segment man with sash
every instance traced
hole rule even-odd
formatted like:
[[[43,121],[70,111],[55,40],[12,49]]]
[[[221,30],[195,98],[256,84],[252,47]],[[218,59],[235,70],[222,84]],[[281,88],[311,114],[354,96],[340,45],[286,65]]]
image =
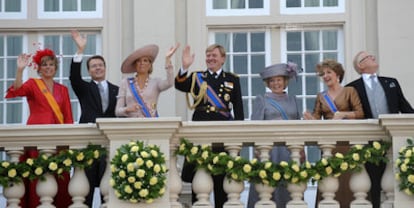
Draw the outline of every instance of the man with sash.
[[[184,48],[182,56],[182,66],[175,80],[175,88],[192,96],[194,103],[191,105],[187,96],[187,102],[190,109],[194,110],[192,120],[195,121],[244,120],[243,107],[240,83],[237,75],[224,71],[222,67],[224,65],[226,57],[226,52],[223,46],[216,44],[211,44],[206,50],[206,60],[207,69],[203,71],[188,73],[188,69],[194,60],[194,54],[191,54],[189,45]],[[222,207],[227,200],[227,195],[224,191],[222,186],[224,175],[213,176],[214,184],[215,208]],[[195,168],[194,164],[185,163],[183,168],[182,179],[186,182],[192,182],[194,174]],[[213,152],[220,152],[224,151],[224,147],[217,147],[213,146]],[[195,195],[193,192],[193,202],[195,202]]]
[[[80,35],[79,32],[74,30],[72,33],[72,37],[77,47],[77,51],[71,63],[70,79],[72,88],[76,95],[81,105],[81,115],[79,123],[95,123],[97,117],[115,117],[116,97],[118,93],[118,86],[115,85],[106,80],[106,66],[104,58],[100,55],[96,55],[89,58],[86,65],[90,76],[92,80],[90,81],[85,81],[81,75],[81,69],[83,54],[87,41],[86,37]],[[101,179],[105,170],[106,165],[105,156],[102,156],[99,160],[94,162],[91,167],[85,170],[90,184],[90,191],[85,202],[89,207],[92,207],[93,195],[95,187],[99,187]]]

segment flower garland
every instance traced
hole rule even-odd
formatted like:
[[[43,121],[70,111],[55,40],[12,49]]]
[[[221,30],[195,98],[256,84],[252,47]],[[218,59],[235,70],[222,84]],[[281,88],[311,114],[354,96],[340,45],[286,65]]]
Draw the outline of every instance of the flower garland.
[[[58,154],[49,156],[49,155],[42,153],[36,158],[29,158],[24,161],[16,163],[5,161],[0,161],[0,185],[6,188],[15,183],[21,183],[24,179],[28,179],[32,180],[37,179],[43,180],[45,175],[49,173],[52,174],[60,175],[65,172],[69,172],[72,167],[80,167],[84,168],[90,166],[94,160],[98,159],[102,155],[106,155],[106,149],[95,145],[88,145],[86,148],[78,150],[72,150],[62,151]]]
[[[112,177],[109,184],[115,189],[115,194],[119,199],[128,201],[132,203],[136,203],[144,201],[147,203],[152,203],[154,199],[162,197],[165,192],[166,180],[166,173],[167,171],[165,158],[159,147],[155,145],[149,145],[145,146],[143,142],[139,141],[132,141],[128,144],[126,144],[117,149],[115,155],[111,161],[111,167]]]
[[[306,183],[310,180],[314,181],[318,181],[329,176],[339,177],[342,174],[348,171],[357,171],[361,169],[360,165],[369,162],[377,164],[381,162],[388,162],[385,156],[385,152],[390,148],[390,142],[376,141],[369,145],[354,145],[347,154],[336,153],[335,155],[329,158],[324,158],[312,165],[309,161],[299,164],[294,161],[283,161],[279,163],[273,163],[269,161],[260,162],[255,158],[251,160],[244,159],[239,156],[234,158],[224,152],[218,153],[213,153],[210,146],[204,145],[195,145],[187,140],[181,139],[180,145],[175,154],[183,155],[188,162],[196,164],[197,169],[204,168],[214,175],[225,174],[230,178],[237,181],[242,181],[246,180],[255,183],[261,183],[275,187],[284,182],[296,184],[301,183]]]
[[[398,158],[395,163],[398,173],[396,173],[396,178],[399,182],[399,189],[408,195],[413,195],[414,191],[414,144],[412,140],[413,139],[408,138],[407,140],[408,146],[405,146],[400,149]]]

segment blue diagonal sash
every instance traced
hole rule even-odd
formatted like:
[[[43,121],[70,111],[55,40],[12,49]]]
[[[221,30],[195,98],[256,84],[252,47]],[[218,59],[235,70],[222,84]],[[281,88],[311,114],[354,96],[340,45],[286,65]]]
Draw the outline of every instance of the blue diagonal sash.
[[[333,113],[337,112],[338,111],[334,103],[330,98],[326,92],[323,92],[323,94],[324,98],[330,109]]]
[[[270,98],[266,98],[267,101],[275,108],[280,112],[283,119],[284,120],[289,120],[287,115],[286,113],[280,105],[274,100]]]
[[[208,84],[207,91],[207,98],[210,103],[217,108],[226,109],[227,107],[217,95],[213,89]],[[197,72],[197,83],[200,88],[202,80],[202,74],[201,72]],[[219,111],[221,112],[218,112],[227,117],[231,117],[231,116],[230,112],[225,112]]]
[[[133,94],[138,103],[139,104],[141,105],[141,109],[145,117],[152,117],[147,107],[143,101],[143,100],[139,94],[136,90],[135,86],[134,85],[134,79],[132,78],[127,79],[129,80],[130,87]],[[155,116],[158,117],[158,114]]]

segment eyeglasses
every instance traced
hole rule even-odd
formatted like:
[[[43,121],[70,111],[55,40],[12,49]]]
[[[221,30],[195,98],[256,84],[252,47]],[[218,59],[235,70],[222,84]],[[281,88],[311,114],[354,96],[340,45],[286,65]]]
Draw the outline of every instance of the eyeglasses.
[[[358,62],[361,63],[367,59],[370,58],[371,59],[375,59],[375,56],[371,55],[368,55],[364,57]]]

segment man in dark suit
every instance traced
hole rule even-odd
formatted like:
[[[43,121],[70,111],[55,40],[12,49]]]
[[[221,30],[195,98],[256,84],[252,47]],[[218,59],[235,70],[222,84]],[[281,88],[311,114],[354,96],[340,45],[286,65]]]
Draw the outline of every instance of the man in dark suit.
[[[362,77],[348,84],[347,86],[353,86],[357,91],[360,98],[366,119],[371,118],[378,118],[378,115],[392,113],[390,114],[401,113],[414,113],[414,110],[404,96],[401,88],[398,82],[395,78],[377,76],[379,66],[374,56],[365,51],[360,51],[355,57],[353,63],[355,69]],[[381,204],[381,179],[386,165],[382,163],[378,166],[367,162],[366,168],[371,180],[371,189],[369,194],[374,208],[379,208]]]
[[[106,75],[106,67],[104,57],[97,55],[90,57],[87,61],[87,68],[92,80],[89,82],[82,79],[81,74],[81,68],[83,53],[86,46],[86,38],[80,35],[78,31],[72,31],[72,37],[76,44],[78,49],[71,63],[70,79],[72,87],[81,105],[81,115],[79,123],[95,123],[97,117],[115,117],[116,95],[117,97],[119,87],[111,83],[105,79]],[[90,190],[85,203],[90,207],[92,207],[93,196],[95,187],[99,187],[106,165],[105,157],[102,157],[93,163],[90,168],[86,169],[86,174],[90,184]]]
[[[226,55],[225,49],[221,45],[213,44],[206,49],[206,60],[207,70],[200,72],[192,72],[188,77],[188,70],[194,59],[194,54],[190,54],[190,46],[186,46],[183,51],[182,58],[182,65],[175,81],[175,88],[183,92],[189,93],[193,96],[194,104],[189,108],[195,110],[192,117],[192,121],[244,120],[244,116],[242,98],[239,77],[233,73],[225,72],[222,67],[225,63]],[[224,191],[222,185],[224,179],[224,175],[213,176],[214,186],[215,208],[221,208],[227,200],[227,195]],[[182,174],[182,179],[186,182],[192,182],[194,174],[195,168],[194,164],[184,163]],[[224,147],[213,147],[213,152],[224,152]],[[193,192],[193,202],[195,202],[195,195]]]

